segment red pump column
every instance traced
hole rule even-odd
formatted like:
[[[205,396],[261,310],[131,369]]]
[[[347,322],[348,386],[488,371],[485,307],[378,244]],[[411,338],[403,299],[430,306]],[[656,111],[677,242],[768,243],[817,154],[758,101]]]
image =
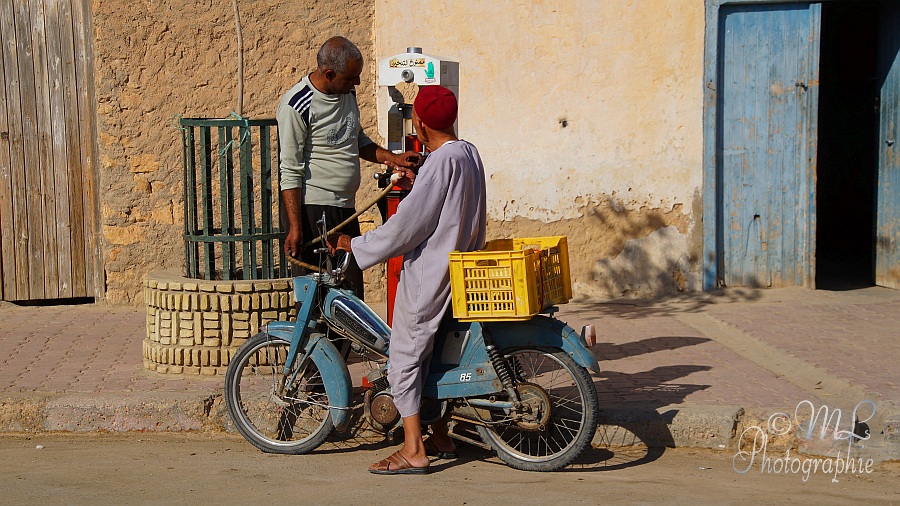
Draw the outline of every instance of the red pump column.
[[[421,47],[407,47],[406,52],[397,54],[378,60],[377,82],[380,87],[386,87],[391,103],[386,113],[386,143],[385,148],[395,153],[401,153],[409,149],[423,154],[422,145],[416,138],[412,124],[412,106],[421,86],[439,85],[449,89],[459,98],[459,66],[458,62],[424,54]],[[402,257],[389,259],[387,263],[387,323],[392,324],[394,304],[402,266]],[[395,213],[400,202],[407,193],[395,186],[387,197],[378,203],[384,221]]]
[[[390,258],[387,262],[387,267],[386,271],[387,277],[387,324],[391,326],[398,283],[403,264],[403,256]],[[398,205],[408,192],[395,186],[388,194],[386,198],[387,202],[387,214],[388,218],[396,213]]]
[[[392,325],[392,321],[397,288],[403,264],[403,256],[398,256],[388,260],[386,272],[387,278],[387,322],[390,327]],[[409,192],[396,186],[395,185],[385,198],[387,202],[385,218],[388,219],[395,214],[400,202]],[[415,134],[409,134],[405,136],[405,150],[426,154],[426,150]]]

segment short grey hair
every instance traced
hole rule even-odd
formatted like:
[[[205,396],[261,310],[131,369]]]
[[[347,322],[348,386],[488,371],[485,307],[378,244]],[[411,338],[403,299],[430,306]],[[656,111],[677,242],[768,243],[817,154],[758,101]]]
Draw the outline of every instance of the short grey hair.
[[[342,73],[346,71],[350,61],[362,61],[363,57],[358,47],[349,40],[341,36],[336,36],[327,40],[320,49],[317,55],[317,64],[320,69],[325,70],[333,70],[338,73]]]

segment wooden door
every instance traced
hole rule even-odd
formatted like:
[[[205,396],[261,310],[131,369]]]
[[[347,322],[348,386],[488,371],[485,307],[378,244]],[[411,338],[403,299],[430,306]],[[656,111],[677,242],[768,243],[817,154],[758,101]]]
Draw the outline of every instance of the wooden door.
[[[95,151],[93,77],[91,64],[90,5],[88,0],[0,0],[0,164],[0,300],[33,300],[98,296],[102,286],[100,280],[96,186],[94,167]]]
[[[875,244],[876,284],[894,288],[900,288],[900,4],[892,2],[884,2],[880,28],[879,73],[882,77],[880,95],[880,121],[878,181],[876,192],[876,231]]]
[[[720,10],[718,51],[717,156],[717,249],[721,255],[719,276],[726,286],[810,286],[814,284],[815,206],[815,171],[821,5],[792,3],[725,6]]]

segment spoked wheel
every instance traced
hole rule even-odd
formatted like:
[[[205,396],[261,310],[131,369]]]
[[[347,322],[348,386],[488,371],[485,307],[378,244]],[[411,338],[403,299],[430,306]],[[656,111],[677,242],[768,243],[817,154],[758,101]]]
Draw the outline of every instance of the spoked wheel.
[[[557,470],[569,464],[590,446],[596,427],[599,407],[595,388],[586,370],[575,363],[569,355],[559,349],[526,348],[502,352],[509,362],[518,381],[516,387],[524,408],[511,414],[496,411],[492,413],[492,423],[489,427],[479,426],[478,430],[484,442],[490,444],[500,459],[513,468],[532,471],[550,471]]]
[[[287,454],[302,454],[311,451],[323,443],[334,428],[328,405],[328,399],[320,372],[312,361],[297,375],[292,384],[285,385],[284,364],[290,345],[288,340],[260,332],[241,346],[230,362],[226,374],[225,397],[228,410],[239,432],[253,445],[265,452]]]

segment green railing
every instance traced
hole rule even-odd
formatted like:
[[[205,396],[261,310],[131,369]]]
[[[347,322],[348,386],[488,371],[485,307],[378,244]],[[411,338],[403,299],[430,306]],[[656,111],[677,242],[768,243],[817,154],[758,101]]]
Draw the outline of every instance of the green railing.
[[[273,119],[210,119],[180,118],[184,155],[184,234],[187,277],[207,279],[269,279],[287,276],[283,268],[287,264],[280,244],[286,234],[280,226],[277,143],[277,122]]]

